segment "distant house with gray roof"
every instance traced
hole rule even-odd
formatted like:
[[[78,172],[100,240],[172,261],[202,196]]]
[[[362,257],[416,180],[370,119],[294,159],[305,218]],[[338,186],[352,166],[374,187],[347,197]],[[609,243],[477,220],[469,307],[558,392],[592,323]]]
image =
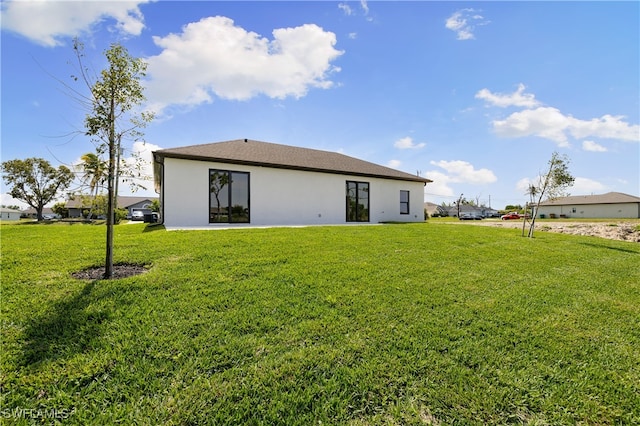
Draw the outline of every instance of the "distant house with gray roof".
[[[118,208],[125,209],[128,211],[128,215],[132,215],[133,211],[137,209],[151,209],[153,201],[159,199],[156,197],[148,197],[126,196],[117,196],[117,204]],[[89,207],[85,205],[86,201],[81,198],[83,197],[76,197],[69,200],[65,203],[65,206],[68,210],[68,218],[78,218],[83,217],[83,210],[89,210]]]
[[[407,222],[420,222],[424,220],[424,186],[431,180],[338,153],[244,139],[154,151],[154,175],[156,190],[160,195],[162,209],[161,217],[168,228],[252,225],[257,226],[374,223],[390,221]]]
[[[12,209],[10,208],[0,207],[0,220],[5,221],[19,221],[22,213],[20,210]]]
[[[26,209],[21,212],[21,216],[26,218],[33,219],[37,219],[37,212],[35,208],[31,207],[27,209]],[[57,218],[58,216],[54,213],[50,207],[44,207],[42,211],[43,218],[47,218],[48,219],[53,218]]]
[[[537,213],[538,217],[551,218],[640,218],[640,197],[617,192],[610,192],[605,194],[596,195],[571,196],[558,198],[540,203]]]

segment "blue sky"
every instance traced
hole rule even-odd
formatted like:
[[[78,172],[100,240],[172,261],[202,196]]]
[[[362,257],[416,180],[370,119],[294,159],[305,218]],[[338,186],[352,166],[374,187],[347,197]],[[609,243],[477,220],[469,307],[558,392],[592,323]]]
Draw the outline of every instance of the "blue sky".
[[[98,72],[106,66],[103,53],[114,41],[123,44],[132,55],[149,62],[146,85],[147,108],[155,110],[158,118],[145,130],[146,145],[128,143],[126,156],[137,153],[150,159],[150,150],[244,138],[338,152],[433,179],[425,189],[425,202],[453,202],[460,194],[498,208],[526,202],[525,187],[543,171],[553,151],[568,155],[576,183],[569,193],[577,195],[615,191],[640,196],[640,2],[461,2],[303,1],[269,2],[3,1],[1,6],[2,42],[2,161],[37,156],[56,164],[74,165],[82,154],[93,150],[91,142],[81,134],[84,112],[62,83],[86,93],[86,88],[69,78],[74,73],[72,39],[77,36],[86,44],[86,63]],[[2,186],[2,204],[14,204]],[[150,187],[134,195],[154,195]],[[121,195],[131,194],[124,185]]]

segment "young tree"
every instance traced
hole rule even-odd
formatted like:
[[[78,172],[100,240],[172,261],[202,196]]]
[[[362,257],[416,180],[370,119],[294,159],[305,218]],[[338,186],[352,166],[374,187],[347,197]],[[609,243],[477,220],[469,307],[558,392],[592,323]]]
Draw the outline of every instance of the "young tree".
[[[230,180],[229,173],[216,171],[211,175],[210,182],[210,190],[214,195],[217,203],[216,216],[215,222],[221,222],[221,207],[220,194],[223,188],[229,184]],[[228,211],[227,214],[231,214]]]
[[[539,175],[536,182],[529,185],[527,192],[531,199],[532,217],[528,232],[528,237],[533,237],[534,229],[539,206],[543,199],[547,200],[556,198],[567,195],[566,189],[573,185],[575,179],[570,173],[568,168],[569,160],[567,156],[562,156],[555,151],[548,163],[548,168],[546,173]],[[524,235],[524,226],[523,228],[523,237]]]
[[[465,203],[466,201],[467,200],[463,198],[463,194],[462,193],[456,203],[457,205],[457,216],[459,219],[460,215],[460,208],[461,204]]]
[[[101,159],[98,153],[90,153],[82,154],[80,166],[84,174],[83,178],[84,182],[88,187],[91,195],[94,201],[91,205],[88,217],[92,218],[93,209],[95,204],[95,200],[98,194],[100,187],[105,183],[107,166],[106,162]]]
[[[81,77],[90,89],[90,110],[85,119],[86,135],[92,137],[100,152],[108,153],[106,164],[107,197],[106,226],[106,250],[104,279],[110,279],[113,274],[113,239],[117,181],[120,177],[119,160],[121,149],[121,143],[123,139],[141,140],[143,136],[142,130],[153,118],[153,114],[148,112],[134,112],[145,100],[141,78],[145,76],[147,65],[142,59],[132,57],[121,44],[112,44],[105,54],[109,66],[102,71],[95,81],[91,80],[83,63],[83,45],[76,39],[74,47],[80,68]]]
[[[66,189],[72,181],[74,176],[70,169],[65,166],[60,166],[56,169],[47,161],[41,158],[28,158],[24,160],[10,160],[2,163],[3,179],[7,185],[11,185],[12,189],[9,193],[13,198],[21,200],[25,202],[36,210],[38,222],[43,220],[43,207],[49,202],[55,199],[58,193]]]
[[[152,199],[151,211],[154,212],[160,212],[161,205],[160,204],[159,200],[155,199],[153,201]]]

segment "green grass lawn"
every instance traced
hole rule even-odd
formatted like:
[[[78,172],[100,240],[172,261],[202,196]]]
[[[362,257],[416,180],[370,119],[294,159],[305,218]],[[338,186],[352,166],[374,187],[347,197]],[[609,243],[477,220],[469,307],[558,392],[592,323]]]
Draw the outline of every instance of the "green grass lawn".
[[[148,273],[127,279],[89,282],[72,279],[71,273],[103,262],[105,227],[92,225],[2,225],[1,399],[2,422],[24,424],[59,421],[65,424],[281,424],[285,425],[338,424],[356,425],[393,424],[640,424],[640,244],[539,232],[534,239],[522,238],[519,230],[440,223],[421,224],[168,232],[141,224],[116,226],[115,261],[148,265]]]

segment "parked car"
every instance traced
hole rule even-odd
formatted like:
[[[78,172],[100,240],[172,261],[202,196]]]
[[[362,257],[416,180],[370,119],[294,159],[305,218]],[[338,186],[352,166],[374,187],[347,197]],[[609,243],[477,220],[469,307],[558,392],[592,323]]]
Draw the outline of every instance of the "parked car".
[[[501,220],[516,220],[521,218],[521,215],[515,212],[511,212],[507,214],[501,216]]]
[[[131,220],[136,221],[143,221],[144,219],[144,212],[139,210],[135,210],[137,211],[133,211],[131,215]]]
[[[481,220],[482,218],[483,217],[479,214],[474,212],[469,212],[471,213],[461,213],[459,217],[459,220]]]

